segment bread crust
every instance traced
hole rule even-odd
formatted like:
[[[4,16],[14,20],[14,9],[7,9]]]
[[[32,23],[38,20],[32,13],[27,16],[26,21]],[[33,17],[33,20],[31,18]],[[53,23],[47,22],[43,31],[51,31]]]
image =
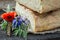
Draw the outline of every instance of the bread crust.
[[[28,8],[41,14],[47,12],[58,9],[60,8],[60,0],[25,0],[27,1],[23,0],[17,0],[15,1],[27,7]]]
[[[31,32],[43,32],[55,29],[60,28],[60,10],[55,11],[44,14],[39,14],[23,6],[17,3],[16,4],[16,8],[15,6],[16,12],[17,12],[19,16],[20,15],[27,17],[30,21],[32,26],[31,27],[30,33]]]

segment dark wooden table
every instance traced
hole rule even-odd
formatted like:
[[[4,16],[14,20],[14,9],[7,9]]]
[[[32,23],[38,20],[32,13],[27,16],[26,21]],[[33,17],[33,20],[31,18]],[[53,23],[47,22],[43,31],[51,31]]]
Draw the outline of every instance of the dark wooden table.
[[[29,33],[28,36],[28,40],[60,40],[60,33],[58,32],[57,33],[49,34],[45,34],[43,35],[37,34],[38,35],[34,34]],[[23,38],[15,36],[12,35],[11,37],[7,36],[5,31],[0,30],[0,40],[25,40]]]

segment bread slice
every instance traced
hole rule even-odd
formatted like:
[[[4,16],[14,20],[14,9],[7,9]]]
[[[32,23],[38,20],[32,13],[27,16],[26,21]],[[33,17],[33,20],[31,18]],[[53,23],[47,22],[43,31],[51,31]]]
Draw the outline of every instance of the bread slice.
[[[15,9],[18,15],[20,15],[27,18],[28,19],[29,19],[31,26],[28,30],[28,31],[36,33],[34,32],[41,32],[39,33],[43,32],[55,29],[60,27],[60,10],[54,12],[50,12],[48,15],[48,13],[44,15],[45,14],[41,15],[37,13],[35,12],[34,12],[27,8],[23,6],[18,4],[17,2],[16,5]]]
[[[41,14],[42,13],[47,12],[52,10],[56,10],[56,9],[60,8],[60,0],[16,0],[17,2],[21,4],[34,11],[36,11]]]

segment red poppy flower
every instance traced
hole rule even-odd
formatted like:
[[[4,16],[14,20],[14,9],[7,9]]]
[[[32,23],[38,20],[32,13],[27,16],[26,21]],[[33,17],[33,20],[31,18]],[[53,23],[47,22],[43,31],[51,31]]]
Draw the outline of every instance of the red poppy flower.
[[[3,13],[1,16],[2,19],[4,19],[9,22],[13,22],[12,21],[16,15],[16,12],[12,11],[12,12]]]

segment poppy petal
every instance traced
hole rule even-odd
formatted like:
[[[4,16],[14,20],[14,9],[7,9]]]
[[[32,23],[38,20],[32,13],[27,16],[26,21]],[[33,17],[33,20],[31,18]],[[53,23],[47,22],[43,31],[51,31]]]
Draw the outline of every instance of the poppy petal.
[[[12,11],[13,12],[8,12],[1,15],[1,18],[5,19],[7,21],[11,22],[14,18],[16,16],[16,12]]]

